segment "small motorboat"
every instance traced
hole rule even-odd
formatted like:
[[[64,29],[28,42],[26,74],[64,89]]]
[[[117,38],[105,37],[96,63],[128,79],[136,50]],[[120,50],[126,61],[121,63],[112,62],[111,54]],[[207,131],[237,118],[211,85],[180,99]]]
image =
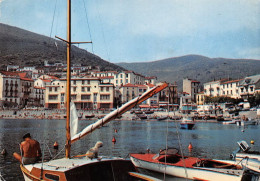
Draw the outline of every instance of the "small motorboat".
[[[239,148],[232,153],[231,156],[236,162],[236,163],[241,165],[242,166],[254,171],[260,173],[260,152],[256,151],[250,151],[250,146],[248,145],[246,141],[242,140],[237,142],[239,146]]]
[[[186,129],[190,130],[194,127],[195,123],[192,119],[193,118],[187,117],[189,118],[183,118],[181,123],[180,124],[180,128],[182,129]]]
[[[138,168],[146,169],[148,170],[167,174],[165,175],[184,178],[195,180],[226,181],[241,181],[244,171],[240,165],[237,165],[218,160],[205,159],[194,157],[181,156],[176,148],[169,148],[162,150],[157,154],[148,153],[136,154],[130,154],[130,158],[133,164]]]

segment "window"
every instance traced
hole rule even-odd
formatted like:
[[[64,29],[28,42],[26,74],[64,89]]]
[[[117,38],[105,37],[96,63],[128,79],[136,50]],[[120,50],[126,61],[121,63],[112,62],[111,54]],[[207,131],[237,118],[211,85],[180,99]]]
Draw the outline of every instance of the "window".
[[[253,92],[253,87],[250,87],[250,91]]]
[[[109,87],[106,87],[106,91],[109,92]]]
[[[241,92],[243,93],[244,89],[245,88],[241,88]]]
[[[100,95],[100,100],[109,100],[110,99],[110,95]]]
[[[123,74],[120,74],[120,77],[123,78]]]
[[[91,99],[91,95],[81,95],[81,100],[90,100]]]
[[[230,85],[231,89],[232,87],[232,82]]]
[[[84,85],[85,81],[83,79],[82,81],[82,85]]]
[[[223,91],[223,95],[225,95],[225,91]]]
[[[126,79],[126,83],[128,83],[128,79]]]
[[[104,90],[104,87],[101,87],[101,92],[105,91]]]
[[[227,91],[227,95],[229,95],[229,91]]]
[[[57,87],[55,87],[55,92],[57,92]]]
[[[232,94],[232,89],[231,91],[231,96]],[[232,85],[232,84],[231,83],[231,85]]]
[[[89,81],[88,79],[87,84],[90,84],[90,80]]]
[[[82,87],[81,90],[83,92],[85,92],[85,87]]]
[[[51,92],[52,91],[52,87],[49,87],[49,91]]]
[[[227,83],[227,89],[229,87]]]
[[[77,88],[78,87],[73,87],[73,91],[76,92]]]
[[[56,95],[49,95],[49,100],[57,100],[58,96]]]
[[[73,84],[76,85],[76,80],[75,81],[74,79]]]
[[[87,87],[87,91],[90,92],[90,87]]]
[[[128,74],[126,74],[126,78],[128,78]]]
[[[71,95],[71,100],[76,100],[76,95]]]

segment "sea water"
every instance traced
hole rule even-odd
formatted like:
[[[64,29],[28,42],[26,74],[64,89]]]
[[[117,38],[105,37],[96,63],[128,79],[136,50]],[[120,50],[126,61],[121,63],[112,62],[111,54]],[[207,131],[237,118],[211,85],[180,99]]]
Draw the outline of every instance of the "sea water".
[[[230,159],[230,154],[239,147],[236,141],[243,140],[247,141],[251,148],[251,150],[260,151],[260,125],[250,125],[246,127],[239,127],[236,125],[224,125],[220,123],[196,123],[193,130],[179,130],[179,122],[155,121],[112,121],[103,127],[84,137],[80,140],[72,144],[72,155],[85,154],[89,148],[93,147],[97,141],[101,141],[105,144],[100,150],[99,155],[110,156],[115,156],[127,158],[129,153],[134,153],[145,152],[149,148],[153,153],[157,153],[160,149],[164,149],[166,146],[181,149],[186,156],[191,156],[216,159]],[[0,172],[6,180],[24,180],[18,162],[12,156],[13,152],[19,152],[19,144],[22,140],[22,136],[26,133],[31,133],[32,138],[38,140],[41,144],[41,149],[45,148],[45,158],[47,159],[59,153],[58,158],[64,157],[64,153],[63,149],[65,144],[66,138],[65,128],[66,124],[66,120],[24,120],[0,119],[0,150],[7,149],[7,156],[0,155]],[[86,126],[94,122],[94,120],[79,120],[79,130],[81,130]],[[59,151],[53,150],[53,145],[56,140],[59,144]],[[187,148],[190,142],[194,148],[191,151]],[[112,143],[113,136],[116,140],[116,144]],[[253,139],[255,143],[254,145],[249,144]]]

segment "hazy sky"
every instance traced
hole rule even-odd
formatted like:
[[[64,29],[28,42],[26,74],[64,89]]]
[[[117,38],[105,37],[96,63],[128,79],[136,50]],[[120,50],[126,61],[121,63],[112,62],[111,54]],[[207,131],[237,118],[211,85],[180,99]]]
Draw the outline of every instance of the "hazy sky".
[[[148,0],[72,0],[72,27],[73,41],[89,41],[92,36],[94,53],[105,59],[114,63],[123,62],[149,61],[189,54],[198,54],[210,57],[241,58],[247,58],[260,59],[260,0]],[[66,38],[66,0],[0,0],[0,22],[41,34],[54,37],[56,35]],[[81,45],[79,46],[93,53],[91,45]],[[91,35],[90,37],[86,14],[87,11]],[[57,7],[54,15],[55,5],[57,1]],[[53,28],[51,28],[53,18],[54,16]]]

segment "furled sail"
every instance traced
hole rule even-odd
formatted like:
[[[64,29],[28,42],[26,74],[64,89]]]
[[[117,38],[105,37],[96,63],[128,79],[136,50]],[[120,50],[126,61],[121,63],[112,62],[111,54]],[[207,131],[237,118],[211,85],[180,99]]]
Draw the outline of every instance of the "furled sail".
[[[70,109],[70,129],[71,127],[70,132],[71,137],[75,136],[77,134],[78,124],[78,116],[75,104],[73,103],[75,102],[71,102]]]
[[[148,90],[140,96],[135,98],[136,99],[131,100],[123,105],[119,108],[110,113],[103,118],[98,120],[98,121],[88,126],[79,133],[72,137],[71,142],[74,142],[78,140],[82,137],[92,132],[96,129],[103,126],[105,124],[114,119],[120,115],[121,115],[132,108],[141,103],[147,99],[151,97],[155,94],[159,92],[168,86],[168,84],[167,83],[163,83],[160,85],[156,86],[153,88],[149,90]]]

